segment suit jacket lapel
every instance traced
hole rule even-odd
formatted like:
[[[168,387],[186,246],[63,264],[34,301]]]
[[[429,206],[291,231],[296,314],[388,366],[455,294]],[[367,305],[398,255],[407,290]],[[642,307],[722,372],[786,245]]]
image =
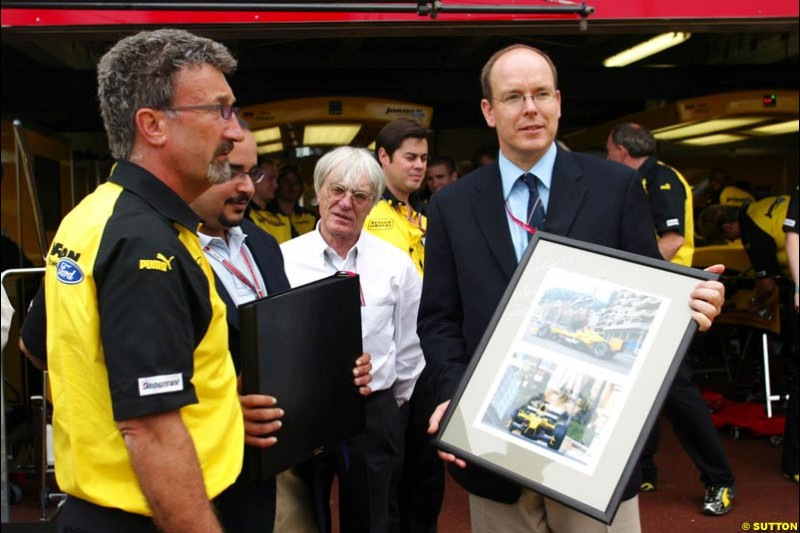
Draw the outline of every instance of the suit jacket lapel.
[[[494,162],[482,171],[481,180],[475,184],[474,195],[471,204],[476,219],[490,250],[498,261],[509,280],[517,266],[516,256],[508,227],[507,218],[498,163]]]
[[[583,173],[569,152],[559,149],[558,150],[553,173],[553,178],[548,205],[544,231],[564,236],[568,236],[571,227],[579,211],[587,190],[585,186],[580,183]]]
[[[274,276],[270,274],[279,266],[271,257],[271,256],[256,249],[257,247],[249,244],[248,249],[255,260],[256,266],[266,286],[267,294],[272,294],[279,291],[273,286]]]
[[[229,327],[237,331],[239,330],[238,321],[238,311],[236,306],[219,277],[214,272],[214,278],[217,292],[224,303],[226,307],[226,316]]]

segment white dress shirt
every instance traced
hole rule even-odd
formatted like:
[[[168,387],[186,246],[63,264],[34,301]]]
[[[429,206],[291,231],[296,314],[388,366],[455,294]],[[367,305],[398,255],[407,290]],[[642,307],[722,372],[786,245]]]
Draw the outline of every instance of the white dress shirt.
[[[207,235],[199,231],[198,235],[205,255],[215,273],[236,306],[255,300],[258,296],[255,290],[242,281],[220,262],[218,258],[221,257],[229,262],[256,287],[260,289],[262,297],[267,295],[265,283],[252,255],[247,248],[245,244],[246,235],[238,225],[227,230],[228,242],[221,238]],[[248,254],[249,266],[245,259],[244,254]],[[213,253],[208,251],[207,247],[211,248]]]
[[[417,316],[421,292],[421,278],[409,257],[394,246],[374,236],[362,231],[358,241],[343,259],[326,243],[317,229],[281,244],[287,277],[293,287],[327,277],[339,271],[350,271],[359,274],[363,301],[361,310],[363,351],[371,355],[373,366],[371,388],[376,391],[391,389],[399,406],[410,399],[416,382],[425,365],[416,329]]]

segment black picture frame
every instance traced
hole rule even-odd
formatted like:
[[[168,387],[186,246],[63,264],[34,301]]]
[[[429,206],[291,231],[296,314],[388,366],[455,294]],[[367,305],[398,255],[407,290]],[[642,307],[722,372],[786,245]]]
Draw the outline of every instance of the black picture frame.
[[[600,521],[611,523],[618,508],[624,488],[638,464],[638,458],[698,325],[691,317],[690,294],[700,281],[719,279],[716,274],[538,231],[533,237],[483,337],[448,408],[434,442],[437,447],[509,479]]]

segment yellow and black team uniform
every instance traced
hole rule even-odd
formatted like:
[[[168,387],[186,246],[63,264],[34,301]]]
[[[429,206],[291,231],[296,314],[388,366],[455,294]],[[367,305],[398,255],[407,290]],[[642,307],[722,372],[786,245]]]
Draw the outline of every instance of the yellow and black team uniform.
[[[394,245],[409,255],[421,276],[423,275],[424,255],[424,239],[427,226],[427,219],[424,214],[424,204],[413,193],[409,198],[409,204],[403,203],[386,188],[381,200],[371,210],[364,223],[364,229],[378,237]]]
[[[790,359],[795,368],[795,372],[785,372],[790,376],[788,405],[783,443],[782,464],[783,473],[796,482],[797,476],[800,472],[800,415],[799,394],[800,384],[798,384],[797,361],[796,357]],[[799,233],[799,206],[798,187],[792,193],[782,227],[784,232],[790,232]],[[791,327],[791,339],[796,355],[798,347],[798,321],[795,313],[790,320],[786,321]],[[798,286],[794,285],[794,293],[798,292]],[[793,298],[788,299],[794,304]]]
[[[281,212],[277,202],[273,201],[263,209],[251,202],[245,215],[257,226],[270,234],[277,240],[279,244],[314,230],[316,226],[317,218],[314,213],[298,205],[297,204],[289,217]]]
[[[675,231],[684,237],[684,243],[670,262],[691,267],[694,250],[694,235],[692,193],[690,186],[682,175],[675,169],[658,161],[655,156],[650,156],[638,170],[643,177],[643,182],[652,209],[656,232],[659,236],[668,231]]]
[[[153,514],[141,490],[116,421],[178,410],[194,444],[209,500],[233,483],[241,469],[244,444],[242,414],[237,395],[235,371],[227,347],[228,337],[224,306],[215,289],[213,273],[201,249],[196,231],[200,220],[183,200],[153,175],[133,163],[121,162],[114,167],[108,181],[88,196],[62,221],[47,258],[45,290],[48,365],[54,405],[53,417],[56,475],[59,487],[71,496],[67,505],[80,505],[70,515],[81,514],[84,523],[108,520],[140,522]]]
[[[734,205],[738,206],[755,202],[755,197],[750,193],[742,189],[735,186],[725,186],[720,193],[718,203],[722,205]]]
[[[710,510],[714,505],[714,498],[721,491],[722,501],[729,505],[735,494],[733,487],[735,479],[713,422],[698,388],[692,381],[692,371],[686,363],[682,363],[669,390],[665,403],[665,412],[677,437],[701,474],[701,480],[706,487],[704,510],[705,514],[720,514]],[[690,187],[684,177],[675,169],[658,161],[655,156],[650,156],[639,169],[652,211],[656,231],[659,236],[668,231],[675,231],[684,237],[684,243],[672,259],[672,263],[691,267],[694,251],[693,196]],[[656,490],[657,482],[657,469],[653,457],[658,445],[659,433],[657,425],[651,433],[640,458],[640,466],[643,480],[642,491]]]
[[[790,203],[790,198],[787,194],[765,198],[756,202],[742,207],[739,211],[739,221],[742,243],[752,264],[756,278],[773,277],[778,276],[787,268],[787,258],[785,248],[785,234],[783,229]]]

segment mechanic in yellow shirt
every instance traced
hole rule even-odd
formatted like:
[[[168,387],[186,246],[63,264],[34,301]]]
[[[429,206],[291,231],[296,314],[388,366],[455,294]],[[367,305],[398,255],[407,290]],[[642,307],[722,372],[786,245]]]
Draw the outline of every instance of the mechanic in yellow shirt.
[[[405,252],[409,254],[420,275],[423,275],[424,255],[424,240],[427,222],[424,212],[424,204],[416,194],[426,177],[426,172],[428,153],[428,129],[412,119],[400,118],[389,123],[381,131],[376,142],[376,154],[384,172],[386,187],[382,198],[366,218],[364,228],[369,232],[393,244]]]

